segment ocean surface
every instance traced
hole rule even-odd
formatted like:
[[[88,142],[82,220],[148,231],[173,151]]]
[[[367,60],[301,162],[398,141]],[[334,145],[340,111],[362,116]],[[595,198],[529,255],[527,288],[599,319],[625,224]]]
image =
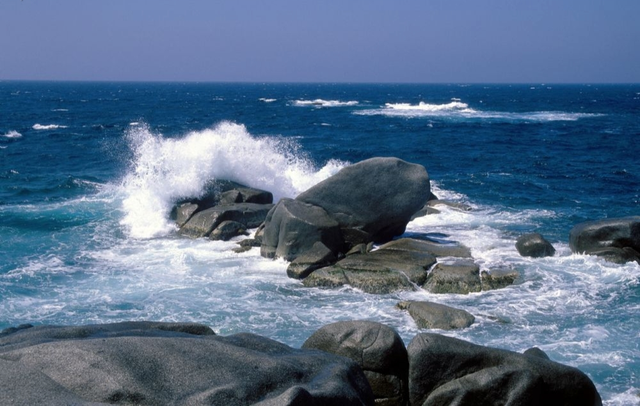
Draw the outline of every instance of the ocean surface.
[[[0,82],[0,329],[21,324],[84,324],[133,320],[190,321],[208,324],[220,335],[251,331],[297,347],[320,326],[340,320],[367,319],[391,325],[407,343],[420,331],[409,316],[394,307],[399,300],[429,300],[464,309],[476,315],[476,323],[468,329],[442,333],[479,344],[520,351],[537,345],[556,361],[580,368],[592,378],[608,406],[640,403],[640,264],[613,265],[595,257],[571,254],[568,244],[569,230],[580,221],[640,214],[640,85],[570,85],[252,84]],[[474,209],[466,213],[449,209],[411,222],[406,232],[467,244],[481,269],[507,265],[521,273],[516,285],[504,289],[466,295],[435,295],[423,291],[373,295],[351,288],[333,290],[309,288],[286,276],[286,261],[262,259],[257,248],[240,255],[231,251],[237,244],[179,237],[168,216],[175,200],[198,194],[209,179],[227,179],[274,192],[275,198],[293,197],[347,165],[375,156],[394,156],[426,166],[437,197],[467,204]],[[520,257],[514,246],[519,234],[540,231],[558,250],[553,258],[533,259]]]

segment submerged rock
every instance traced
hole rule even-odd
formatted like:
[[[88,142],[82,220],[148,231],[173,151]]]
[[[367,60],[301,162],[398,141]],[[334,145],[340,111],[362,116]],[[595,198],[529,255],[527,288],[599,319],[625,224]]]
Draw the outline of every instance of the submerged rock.
[[[366,378],[358,364],[346,358],[316,350],[296,349],[266,338],[246,333],[223,337],[217,336],[206,326],[191,324],[131,322],[114,324],[72,327],[40,326],[0,337],[0,405],[69,404],[210,405],[243,405],[248,404],[275,405],[328,404],[353,405],[373,405],[373,394]]]
[[[555,254],[555,249],[540,233],[529,233],[519,237],[516,242],[516,248],[521,256],[538,258],[552,256]]]
[[[420,301],[405,301],[397,304],[397,307],[402,310],[407,310],[416,323],[417,326],[422,329],[438,329],[447,330],[462,329],[470,326],[475,322],[475,317],[466,311],[437,303]]]
[[[596,255],[604,258],[609,261],[617,263],[624,263],[634,261],[640,262],[640,216],[630,216],[632,217],[616,218],[585,222],[574,226],[570,233],[569,241],[572,252],[582,254]]]
[[[317,349],[352,359],[362,368],[373,391],[376,405],[406,405],[408,398],[407,384],[408,362],[407,351],[402,340],[396,331],[389,327],[379,323],[367,321],[344,321],[330,324],[323,327],[318,330],[306,340],[302,347],[308,349]]]
[[[536,354],[530,353],[526,355],[504,350],[484,347],[460,340],[435,334],[422,333],[416,336],[407,347],[409,358],[409,383],[410,405],[436,405],[479,406],[508,405],[531,406],[545,405],[582,406],[600,406],[602,402],[596,388],[588,377],[577,369],[556,363]]]

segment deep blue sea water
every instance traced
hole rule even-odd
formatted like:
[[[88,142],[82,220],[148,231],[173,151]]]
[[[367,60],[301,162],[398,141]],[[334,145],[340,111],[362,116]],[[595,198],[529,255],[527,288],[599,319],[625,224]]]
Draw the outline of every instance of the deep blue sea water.
[[[397,329],[407,344],[419,330],[409,316],[393,307],[400,300],[430,300],[465,309],[477,317],[471,329],[443,333],[480,344],[520,351],[538,345],[554,360],[580,368],[594,380],[607,405],[638,404],[640,389],[640,265],[613,265],[597,258],[572,254],[568,247],[568,231],[580,221],[640,214],[640,85],[479,85],[102,83],[0,82],[0,329],[20,324],[79,324],[137,320],[190,321],[205,323],[222,335],[247,331],[270,337],[296,347],[320,326],[337,320],[362,319],[380,321]],[[239,255],[230,250],[236,243],[179,238],[167,217],[172,204],[180,197],[197,194],[209,178],[225,178],[272,191],[276,197],[292,197],[347,165],[373,156],[395,156],[427,167],[436,196],[473,206],[471,213],[450,210],[410,222],[407,233],[428,233],[467,244],[482,269],[510,265],[522,274],[517,284],[506,289],[459,296],[409,292],[373,296],[351,288],[336,290],[311,289],[286,276],[286,262],[261,259],[258,248]],[[556,257],[541,259],[520,258],[514,246],[518,235],[539,231],[556,246]]]

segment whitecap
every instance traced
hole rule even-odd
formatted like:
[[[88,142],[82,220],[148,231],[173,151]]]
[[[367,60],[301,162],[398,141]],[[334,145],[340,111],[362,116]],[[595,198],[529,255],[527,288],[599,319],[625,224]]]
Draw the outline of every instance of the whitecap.
[[[293,197],[336,172],[346,164],[339,161],[330,161],[322,168],[318,169],[302,154],[298,152],[299,146],[290,140],[270,137],[255,137],[248,133],[244,126],[227,122],[223,122],[214,128],[191,132],[178,139],[165,138],[158,134],[153,134],[146,125],[131,127],[126,135],[135,156],[132,169],[122,182],[124,216],[122,223],[134,238],[148,238],[165,235],[173,231],[175,227],[168,219],[173,203],[180,198],[197,196],[203,193],[207,183],[215,179],[223,179],[271,191],[276,201],[283,197]]]
[[[357,101],[346,101],[332,100],[316,99],[314,100],[298,100],[294,101],[294,105],[303,107],[307,106],[322,107],[331,107],[354,106],[360,103]]]
[[[276,101],[278,99],[268,98],[259,98],[260,101],[267,103],[271,103]]]
[[[21,138],[22,136],[22,134],[14,130],[12,130],[7,133],[2,135],[2,137],[8,138],[11,139]]]
[[[62,125],[58,125],[54,124],[44,125],[36,123],[31,127],[35,130],[50,130],[63,128],[67,128],[67,126]]]

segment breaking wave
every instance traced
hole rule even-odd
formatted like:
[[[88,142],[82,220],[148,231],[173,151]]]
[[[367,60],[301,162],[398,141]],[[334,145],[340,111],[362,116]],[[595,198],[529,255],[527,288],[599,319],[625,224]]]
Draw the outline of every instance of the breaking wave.
[[[298,100],[294,101],[294,105],[303,107],[307,106],[322,107],[331,107],[354,106],[360,103],[357,101],[346,101],[330,100],[316,99],[314,100]]]

